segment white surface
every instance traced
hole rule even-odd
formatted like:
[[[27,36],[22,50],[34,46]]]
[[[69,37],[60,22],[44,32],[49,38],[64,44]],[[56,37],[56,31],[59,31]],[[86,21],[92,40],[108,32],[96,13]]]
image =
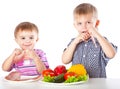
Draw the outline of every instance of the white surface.
[[[114,79],[106,78],[108,79],[100,78],[92,78],[91,80],[90,78],[88,82],[75,85],[68,85],[70,86],[62,85],[60,86],[56,84],[54,85],[45,84],[38,82],[31,82],[27,83],[29,82],[25,83],[26,82],[22,83],[24,82],[20,83],[21,82],[16,83],[12,83],[4,81],[1,79],[0,82],[0,89],[120,89],[120,79]]]

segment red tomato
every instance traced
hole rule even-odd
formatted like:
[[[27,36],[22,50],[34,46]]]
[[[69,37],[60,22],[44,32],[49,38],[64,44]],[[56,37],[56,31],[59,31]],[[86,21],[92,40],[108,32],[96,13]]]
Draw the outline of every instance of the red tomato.
[[[77,74],[73,72],[68,72],[64,74],[64,79],[66,80],[70,77],[74,76],[77,77]]]
[[[55,76],[55,74],[53,70],[49,69],[46,69],[42,71],[42,76],[48,76],[48,75],[52,77],[53,76]]]
[[[66,73],[67,71],[65,66],[63,65],[59,65],[55,67],[54,72],[56,75],[63,74],[61,73]]]

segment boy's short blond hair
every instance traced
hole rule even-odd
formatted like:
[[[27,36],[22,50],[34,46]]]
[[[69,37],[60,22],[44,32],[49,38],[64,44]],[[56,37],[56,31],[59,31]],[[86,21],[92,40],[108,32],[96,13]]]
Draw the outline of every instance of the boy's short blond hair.
[[[39,33],[38,27],[34,24],[30,22],[22,22],[16,26],[14,33],[14,37],[16,38],[17,37],[17,33],[20,31],[36,31],[36,33]]]
[[[89,3],[83,3],[81,4],[80,4],[75,8],[73,12],[75,18],[76,17],[81,15],[94,14],[92,15],[96,18],[98,18],[98,14],[97,9],[96,7]]]

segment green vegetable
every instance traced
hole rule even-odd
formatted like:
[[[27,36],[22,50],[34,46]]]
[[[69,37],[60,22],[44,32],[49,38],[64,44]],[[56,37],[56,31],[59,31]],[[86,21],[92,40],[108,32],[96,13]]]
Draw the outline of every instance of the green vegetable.
[[[78,82],[78,78],[74,77],[76,76],[72,76],[68,78],[65,82],[66,83]]]
[[[48,76],[44,76],[44,77],[43,81],[48,82],[54,82],[54,77]]]
[[[65,81],[64,78],[64,74],[59,74],[59,75],[54,77],[48,76],[44,76],[44,77],[43,81],[48,82],[60,83]]]
[[[82,75],[84,76],[79,76],[77,77],[73,76],[68,78],[65,82],[65,83],[69,83],[82,81],[86,81],[88,78],[88,76],[86,75]]]
[[[65,81],[64,77],[64,73],[60,74],[59,75],[54,77],[54,83],[61,83]]]
[[[86,81],[88,79],[88,75],[82,75],[84,76],[79,76],[78,79],[78,81]]]

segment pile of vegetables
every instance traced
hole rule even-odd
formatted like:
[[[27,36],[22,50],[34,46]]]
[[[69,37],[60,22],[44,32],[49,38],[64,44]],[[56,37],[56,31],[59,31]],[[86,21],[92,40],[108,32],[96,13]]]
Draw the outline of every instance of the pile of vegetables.
[[[82,81],[86,81],[88,78],[86,70],[82,64],[76,64],[74,65],[73,65],[67,70],[65,66],[64,65],[60,65],[56,66],[54,70],[50,69],[47,69],[42,71],[43,81],[47,82],[58,83],[62,83],[62,82],[66,83],[77,82]]]

